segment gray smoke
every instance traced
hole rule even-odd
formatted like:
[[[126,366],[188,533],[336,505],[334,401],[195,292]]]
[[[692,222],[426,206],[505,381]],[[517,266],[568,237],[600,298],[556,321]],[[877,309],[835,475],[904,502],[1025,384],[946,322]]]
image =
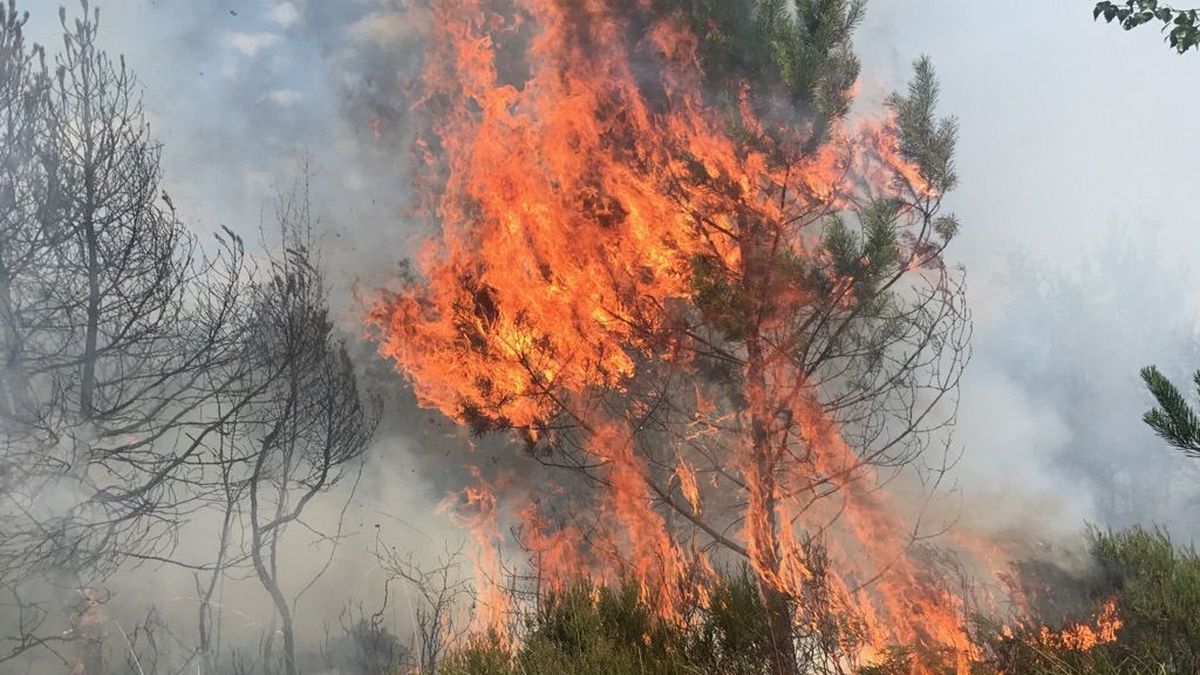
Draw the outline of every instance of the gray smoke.
[[[943,109],[960,118],[959,187],[950,202],[965,224],[949,255],[967,265],[970,301],[976,318],[974,360],[965,378],[959,441],[966,447],[959,474],[964,496],[977,518],[1038,520],[1058,531],[1078,530],[1084,521],[1114,528],[1134,522],[1168,524],[1180,541],[1195,538],[1196,465],[1155,439],[1139,418],[1150,404],[1136,373],[1152,362],[1183,382],[1200,363],[1196,350],[1198,286],[1187,256],[1200,242],[1193,197],[1194,180],[1184,160],[1200,150],[1200,137],[1187,133],[1187,111],[1200,102],[1200,91],[1183,84],[1194,80],[1195,61],[1172,54],[1154,31],[1127,34],[1092,20],[1084,4],[1020,2],[1002,6],[937,0],[919,4],[876,0],[858,38],[867,95],[899,85],[912,53],[930,53],[941,77]],[[1148,131],[1131,131],[1131,120]]]

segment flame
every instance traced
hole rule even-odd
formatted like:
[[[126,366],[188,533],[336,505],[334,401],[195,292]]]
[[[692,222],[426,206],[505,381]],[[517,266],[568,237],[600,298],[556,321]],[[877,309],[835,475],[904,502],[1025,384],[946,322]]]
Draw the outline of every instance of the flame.
[[[819,264],[827,256],[811,229],[825,218],[881,195],[936,200],[938,191],[900,151],[895,121],[887,117],[831,127],[816,144],[811,126],[798,120],[782,129],[759,113],[745,84],[729,110],[718,110],[706,95],[697,37],[675,16],[654,12],[650,3],[607,0],[429,0],[432,27],[418,110],[431,120],[429,133],[418,142],[420,207],[440,228],[416,256],[416,278],[379,303],[369,316],[382,352],[409,378],[421,403],[479,431],[515,429],[531,447],[553,439],[568,426],[602,486],[596,520],[608,526],[586,537],[572,526],[551,526],[537,500],[522,496],[520,544],[536,562],[539,582],[557,589],[586,566],[602,578],[631,577],[669,620],[680,620],[689,601],[706,598],[714,563],[663,517],[664,504],[701,531],[704,517],[739,503],[738,526],[705,533],[746,557],[766,591],[796,600],[808,597],[819,570],[806,538],[823,535],[831,560],[827,598],[831,612],[861,617],[866,635],[854,658],[873,663],[893,644],[915,645],[950,656],[960,674],[979,653],[964,629],[965,601],[939,585],[914,557],[903,511],[876,487],[882,482],[816,400],[813,383],[777,350],[763,351],[786,311],[817,301],[803,283],[771,271],[782,257]],[[698,313],[695,278],[699,259],[716,272],[741,274],[755,294],[736,298],[737,310],[753,316],[759,331],[747,342],[738,407],[719,386],[677,386],[678,376],[696,373],[709,346],[688,324]],[[464,493],[483,577],[499,577],[497,496],[481,489]],[[652,458],[637,436],[667,391],[678,398],[682,432],[659,440],[667,450]],[[790,161],[733,138],[731,113],[742,136],[771,132],[788,140]],[[839,307],[852,310],[854,279],[845,275],[833,284]],[[489,593],[485,623],[496,629],[509,606]],[[820,618],[800,610],[795,621],[817,630]],[[803,457],[788,455],[798,442],[807,449]],[[916,662],[913,673],[933,672]]]
[[[675,472],[680,484],[680,488],[693,512],[697,514],[701,513],[701,499],[699,486],[694,468],[682,457],[678,457]]]
[[[464,488],[461,492],[452,494],[442,501],[439,511],[449,514],[452,520],[470,533],[475,565],[475,585],[477,610],[474,615],[472,629],[477,632],[487,632],[502,640],[508,640],[510,636],[511,597],[504,586],[506,577],[500,554],[501,536],[499,526],[498,505],[494,487],[482,478],[478,469],[471,467],[477,484]]]
[[[582,536],[576,528],[568,526],[553,528],[535,501],[529,501],[521,511],[520,516],[524,526],[521,531],[520,544],[522,549],[529,553],[536,575],[535,597],[542,598],[546,592],[561,592],[589,567],[583,553],[585,549]]]
[[[104,608],[104,602],[98,589],[87,587],[82,587],[77,589],[81,597],[80,607],[73,613],[73,623],[81,629],[92,627],[102,624],[107,620],[107,614]]]
[[[88,587],[80,587],[76,589],[80,596],[80,602],[69,614],[70,627],[63,635],[70,639],[78,639],[82,641],[84,652],[95,652],[103,642],[105,638],[103,627],[108,620],[104,599],[99,589]],[[81,656],[76,659],[71,671],[72,675],[89,675],[85,661],[85,656]]]
[[[1111,599],[1105,602],[1092,623],[1077,623],[1057,632],[1051,630],[1045,626],[1040,627],[1039,640],[1043,646],[1056,649],[1086,652],[1100,645],[1116,642],[1117,634],[1124,624],[1123,620],[1118,616],[1116,600]]]

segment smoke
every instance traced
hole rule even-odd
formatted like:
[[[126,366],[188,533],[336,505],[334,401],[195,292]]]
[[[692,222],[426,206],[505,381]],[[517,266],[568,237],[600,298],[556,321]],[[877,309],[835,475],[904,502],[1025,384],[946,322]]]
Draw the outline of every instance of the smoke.
[[[1200,139],[1177,131],[1186,124],[1182,111],[1200,102],[1200,93],[1178,87],[1191,78],[1194,64],[1174,56],[1154,33],[1122,34],[1092,23],[1086,6],[1024,2],[998,7],[940,0],[919,5],[879,0],[872,3],[857,42],[867,75],[889,74],[882,82],[866,81],[864,94],[900,84],[911,53],[928,52],[938,66],[944,108],[960,118],[959,189],[950,199],[964,226],[949,255],[967,265],[969,299],[976,319],[973,361],[964,380],[958,440],[966,451],[958,469],[965,510],[983,519],[1008,519],[1011,526],[1044,525],[1055,531],[1078,531],[1085,520],[1105,528],[1139,522],[1169,525],[1178,541],[1195,538],[1196,465],[1156,439],[1140,419],[1151,403],[1138,378],[1139,368],[1156,363],[1179,382],[1200,365],[1196,351],[1197,279],[1186,255],[1200,243],[1189,177],[1182,160],[1200,150]],[[1130,133],[1127,120],[1153,120],[1154,133]]]
[[[146,113],[154,137],[163,144],[164,187],[181,216],[206,241],[224,225],[241,235],[254,250],[257,241],[271,247],[276,202],[309,172],[314,211],[321,216],[322,267],[330,284],[331,310],[360,366],[364,382],[386,399],[385,418],[358,479],[345,481],[307,506],[303,521],[291,527],[279,551],[285,595],[297,598],[297,638],[309,673],[327,663],[323,652],[342,635],[347,603],[361,602],[364,613],[380,612],[386,627],[407,645],[413,623],[413,601],[394,583],[384,606],[386,574],[375,556],[383,548],[412,551],[417,564],[431,563],[447,548],[453,551],[463,534],[434,508],[450,488],[463,461],[452,458],[446,437],[415,406],[401,383],[362,340],[362,307],[355,299],[355,288],[381,288],[413,249],[414,233],[404,225],[408,148],[404,145],[405,73],[416,73],[416,54],[394,7],[382,2],[353,3],[192,0],[115,0],[90,3],[100,8],[100,43],[111,55],[121,54],[143,84]],[[106,579],[103,630],[110,668],[117,672],[131,650],[147,656],[146,613],[154,611],[155,646],[165,670],[175,671],[194,657],[197,606],[206,571],[148,561]],[[223,581],[214,600],[224,638],[222,660],[236,649],[253,661],[261,639],[276,630],[270,599],[249,571]],[[220,513],[192,513],[171,557],[190,566],[211,563],[220,527]],[[19,2],[18,8],[32,13],[26,34],[53,54],[63,41],[55,3]],[[62,672],[62,662],[42,650],[32,651],[29,672]],[[64,599],[41,628],[54,628],[78,590],[52,589],[49,596]],[[81,11],[77,0],[66,0],[68,23]],[[0,616],[0,630],[18,618]],[[338,541],[326,538],[343,526]],[[68,500],[42,495],[47,502]]]
[[[269,219],[277,194],[290,188],[306,164],[312,169],[313,197],[324,217],[329,268],[341,283],[342,309],[349,303],[349,283],[393,266],[411,250],[412,235],[403,224],[407,153],[402,126],[408,104],[405,78],[414,75],[419,54],[412,41],[412,29],[402,23],[396,3],[372,0],[332,3],[301,0],[114,0],[91,3],[101,9],[101,44],[112,53],[124,55],[144,86],[146,109],[155,136],[165,147],[163,166],[168,190],[178,208],[201,233],[214,233],[223,224],[255,242],[260,221]],[[61,41],[57,14],[49,4],[31,7],[30,37],[53,50]],[[77,0],[65,0],[71,15],[78,9]]]
[[[951,203],[964,225],[947,257],[966,264],[976,322],[973,360],[964,382],[957,441],[965,450],[956,472],[964,518],[997,529],[1076,534],[1086,522],[1115,527],[1138,522],[1167,524],[1180,541],[1196,537],[1197,467],[1158,441],[1139,420],[1149,403],[1137,379],[1138,368],[1155,362],[1176,379],[1200,366],[1196,345],[1196,278],[1179,253],[1200,245],[1190,159],[1200,155],[1200,135],[1177,133],[1200,103],[1200,90],[1178,86],[1192,80],[1194,63],[1174,56],[1151,33],[1122,35],[1091,24],[1087,6],[1027,1],[997,6],[941,0],[916,5],[902,0],[874,0],[858,39],[867,100],[904,84],[913,54],[930,52],[942,79],[942,108],[960,117],[959,188]],[[321,639],[322,626],[307,617],[334,617],[347,598],[377,603],[384,579],[370,551],[378,540],[431,556],[461,535],[434,507],[464,476],[463,440],[416,406],[398,379],[360,338],[362,310],[354,291],[384,286],[421,235],[405,216],[410,150],[406,145],[410,84],[420,65],[419,27],[404,19],[399,0],[109,0],[101,3],[101,41],[112,53],[123,53],[142,81],[154,134],[164,145],[165,184],[180,212],[203,234],[225,224],[254,242],[279,190],[286,190],[306,162],[312,167],[313,200],[323,217],[324,264],[334,280],[333,308],[371,385],[386,397],[385,419],[355,493],[332,494],[313,518],[332,522],[350,498],[335,571],[305,597],[300,623],[310,645]],[[151,602],[181,624],[194,612],[195,587],[191,571],[147,566],[113,582],[127,623]],[[266,598],[248,582],[226,588],[226,632],[257,636],[269,622]],[[28,3],[31,37],[52,48],[59,44],[57,17],[51,8]],[[299,540],[285,555],[299,581],[318,568],[328,550]],[[403,603],[393,603],[389,620],[403,636],[410,619]],[[203,551],[208,524],[191,528]],[[475,462],[506,450],[483,445]],[[1130,132],[1130,119],[1147,132]]]
[[[994,285],[999,290],[979,316],[975,345],[978,358],[964,384],[964,406],[959,438],[968,446],[962,472],[965,493],[985,496],[1002,511],[1023,518],[1036,514],[1037,522],[1054,530],[1078,529],[1083,520],[1104,527],[1122,527],[1137,523],[1166,526],[1183,541],[1194,538],[1197,465],[1154,437],[1140,417],[1150,404],[1137,372],[1152,362],[1182,380],[1200,363],[1194,328],[1195,308],[1188,300],[1191,276],[1182,260],[1173,260],[1160,243],[1131,229],[1114,229],[1086,247],[1074,268],[1064,269],[1018,248],[981,286]]]

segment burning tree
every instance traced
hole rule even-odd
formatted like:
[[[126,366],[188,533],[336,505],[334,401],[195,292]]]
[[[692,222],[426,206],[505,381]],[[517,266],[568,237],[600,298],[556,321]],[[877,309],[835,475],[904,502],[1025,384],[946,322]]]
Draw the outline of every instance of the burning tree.
[[[971,648],[961,626],[957,601],[937,590],[908,556],[914,532],[878,488],[917,462],[937,431],[952,421],[956,388],[970,335],[960,276],[943,264],[942,253],[958,228],[955,217],[941,214],[942,199],[954,185],[954,121],[935,118],[937,86],[929,61],[921,59],[907,94],[891,96],[884,121],[847,122],[859,67],[849,43],[864,6],[844,0],[732,3],[698,1],[433,0],[422,106],[432,123],[422,139],[424,210],[441,228],[417,259],[417,274],[373,310],[381,350],[410,378],[421,401],[479,432],[508,430],[522,439],[530,456],[583,477],[588,496],[566,506],[572,522],[554,516],[549,493],[524,512],[523,544],[539,555],[541,577],[560,585],[583,562],[634,579],[668,618],[681,618],[690,604],[704,601],[704,578],[713,562],[739,557],[751,565],[769,617],[775,673],[875,660],[887,644],[912,643],[954,654],[961,665]]]

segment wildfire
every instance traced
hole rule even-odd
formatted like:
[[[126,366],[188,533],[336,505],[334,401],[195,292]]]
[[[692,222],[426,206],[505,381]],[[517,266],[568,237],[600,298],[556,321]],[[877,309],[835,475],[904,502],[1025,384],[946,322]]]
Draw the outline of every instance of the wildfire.
[[[820,317],[854,316],[868,275],[940,267],[929,221],[947,184],[905,156],[895,118],[818,125],[743,82],[723,104],[708,90],[695,27],[646,0],[430,0],[431,30],[419,108],[432,122],[419,144],[421,208],[440,228],[416,257],[418,277],[377,305],[370,318],[384,353],[409,377],[421,402],[478,431],[515,430],[533,451],[577,452],[601,493],[595,504],[600,535],[549,524],[537,498],[513,494],[523,546],[552,588],[570,578],[585,562],[601,577],[630,576],[668,619],[679,620],[687,603],[705,599],[714,559],[687,541],[696,536],[751,563],[767,602],[805,605],[821,572],[829,578],[819,600],[832,614],[861,616],[866,635],[850,657],[868,663],[898,643],[950,654],[960,673],[977,653],[964,628],[964,601],[926,575],[911,551],[911,524],[878,487],[882,480],[823,405],[813,368],[793,356]],[[821,228],[846,212],[872,209],[883,219],[909,219],[919,226],[846,269],[821,239]],[[481,577],[499,579],[497,495],[472,489],[463,498],[479,546]],[[507,605],[488,591],[485,623],[497,629]],[[803,607],[786,621],[815,630],[827,619]],[[714,363],[733,373],[720,379],[701,377]],[[731,513],[725,524],[705,519]]]
[[[487,632],[505,640],[509,634],[510,597],[503,585],[505,576],[499,551],[502,539],[498,523],[498,507],[494,487],[481,478],[477,469],[472,469],[477,485],[467,487],[460,493],[452,494],[442,501],[439,510],[449,514],[454,521],[469,532],[473,548],[473,559],[475,563],[475,586],[478,609],[474,615],[472,628],[477,632]]]
[[[69,616],[70,628],[64,633],[64,637],[80,640],[82,645],[82,654],[76,661],[72,669],[72,675],[89,675],[96,667],[96,654],[104,640],[103,626],[108,620],[104,598],[98,589],[88,587],[81,587],[77,589],[80,596],[80,601]]]
[[[77,588],[81,598],[80,604],[76,612],[72,616],[72,623],[82,629],[94,627],[104,623],[108,619],[104,607],[105,603],[97,589],[86,587]]]
[[[1123,620],[1118,616],[1116,601],[1111,599],[1106,601],[1092,624],[1081,623],[1070,626],[1058,632],[1052,631],[1047,627],[1041,627],[1039,634],[1040,643],[1047,647],[1077,651],[1089,651],[1099,645],[1114,642],[1117,638],[1117,634],[1124,624]]]

